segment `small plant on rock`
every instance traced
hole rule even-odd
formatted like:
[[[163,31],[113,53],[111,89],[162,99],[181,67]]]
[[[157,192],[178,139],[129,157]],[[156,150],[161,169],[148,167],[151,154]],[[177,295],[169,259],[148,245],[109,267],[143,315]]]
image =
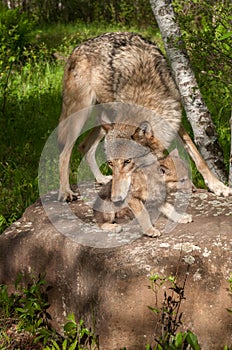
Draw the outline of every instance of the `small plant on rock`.
[[[151,285],[149,288],[155,293],[156,306],[158,303],[158,292],[163,286],[168,287],[168,291],[164,290],[164,298],[161,307],[148,307],[154,314],[158,315],[158,324],[160,327],[160,335],[155,337],[155,345],[153,348],[149,343],[146,347],[146,350],[200,350],[200,348],[197,337],[194,333],[189,330],[185,331],[179,331],[179,329],[182,325],[182,312],[180,311],[181,303],[185,298],[184,291],[188,274],[186,272],[186,276],[182,286],[179,285],[175,276],[164,277],[157,274],[150,277]],[[189,265],[187,271],[188,273]]]

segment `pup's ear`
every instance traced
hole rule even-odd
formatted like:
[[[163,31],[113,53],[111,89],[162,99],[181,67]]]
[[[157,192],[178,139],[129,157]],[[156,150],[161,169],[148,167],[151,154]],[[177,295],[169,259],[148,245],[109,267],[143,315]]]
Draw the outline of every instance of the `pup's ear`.
[[[111,130],[113,130],[114,126],[114,122],[113,124],[110,119],[107,114],[108,113],[103,112],[100,119],[101,121],[101,125],[103,129],[107,132]]]
[[[145,121],[141,123],[138,128],[137,128],[132,136],[132,139],[136,140],[140,140],[145,138],[149,138],[154,135],[153,134],[151,126],[149,122],[147,121]]]
[[[114,123],[108,124],[109,123],[104,123],[104,121],[101,125],[103,129],[107,132],[114,129]]]
[[[162,164],[160,164],[160,170],[163,176],[164,175],[170,175],[171,171],[170,170],[166,165]]]
[[[173,149],[169,154],[170,157],[178,157],[179,159],[180,155],[179,152],[177,148]]]
[[[111,130],[113,130],[114,126],[114,122],[113,124],[108,117],[104,112],[101,117],[101,125],[103,129],[107,132]]]

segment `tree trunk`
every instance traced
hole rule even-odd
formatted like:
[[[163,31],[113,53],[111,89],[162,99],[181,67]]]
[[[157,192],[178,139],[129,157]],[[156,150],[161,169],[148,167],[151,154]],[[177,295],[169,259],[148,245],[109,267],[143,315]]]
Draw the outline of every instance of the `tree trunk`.
[[[227,177],[225,167],[222,150],[218,142],[217,135],[209,112],[204,102],[198,86],[193,72],[191,68],[189,59],[185,51],[183,42],[181,39],[180,29],[177,23],[171,2],[171,0],[150,0],[151,6],[160,30],[163,38],[168,58],[169,59],[175,80],[181,94],[182,102],[186,112],[187,117],[191,124],[194,134],[194,140],[199,150],[212,172],[223,182],[227,181]]]

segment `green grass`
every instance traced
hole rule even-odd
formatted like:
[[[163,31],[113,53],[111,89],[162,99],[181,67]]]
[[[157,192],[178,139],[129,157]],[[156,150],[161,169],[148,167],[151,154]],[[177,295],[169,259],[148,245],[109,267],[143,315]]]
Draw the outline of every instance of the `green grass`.
[[[69,50],[69,54],[74,46],[88,39],[99,35],[106,32],[126,31],[133,32],[140,32],[144,36],[149,39],[157,41],[162,45],[162,41],[161,36],[159,32],[156,27],[139,28],[134,26],[130,26],[130,27],[119,24],[112,24],[101,22],[102,23],[97,22],[89,24],[86,24],[80,21],[75,22],[77,23],[64,24],[60,23],[56,24],[45,25],[37,29],[36,34],[37,39],[44,42],[48,48],[55,49],[59,49],[65,48],[65,51]],[[71,43],[73,45],[71,47],[67,44]]]
[[[45,142],[52,130],[56,127],[61,109],[61,85],[63,70],[63,66],[56,63],[47,63],[43,68],[38,64],[26,66],[19,71],[13,71],[14,77],[9,86],[6,111],[1,120],[2,127],[0,133],[1,142],[0,157],[0,223],[3,229],[14,220],[20,217],[27,206],[33,203],[38,197],[37,175],[40,156]]]

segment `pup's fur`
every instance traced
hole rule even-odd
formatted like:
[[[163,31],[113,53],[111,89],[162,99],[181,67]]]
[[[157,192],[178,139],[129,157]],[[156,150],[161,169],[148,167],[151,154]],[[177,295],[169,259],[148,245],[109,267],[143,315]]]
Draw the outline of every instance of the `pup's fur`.
[[[178,165],[174,160],[175,157],[174,152],[168,156],[159,160],[157,157],[157,142],[153,135],[152,130],[149,124],[146,122],[140,125],[131,136],[130,138],[118,137],[108,143],[108,139],[111,131],[120,127],[117,125],[104,125],[108,130],[105,141],[105,147],[107,159],[109,164],[112,169],[112,180],[108,183],[100,190],[99,195],[94,205],[94,212],[96,221],[102,229],[118,231],[122,228],[114,221],[126,215],[130,216],[126,208],[130,209],[139,223],[145,235],[156,237],[160,235],[160,231],[153,226],[148,212],[145,205],[147,202],[152,201],[153,207],[173,221],[185,223],[193,221],[191,215],[178,213],[172,205],[166,202],[166,185],[171,188],[176,187],[178,183],[182,186],[182,190],[191,191],[192,184],[188,177],[187,169],[179,158],[176,159]],[[159,213],[153,213],[154,220]],[[154,150],[151,155],[150,149]]]
[[[63,103],[58,132],[59,142],[63,149],[60,155],[60,189],[59,198],[66,200],[73,200],[76,194],[71,191],[69,183],[69,165],[72,149],[89,115],[90,107],[97,103],[119,102],[146,107],[149,112],[138,121],[137,127],[142,121],[147,120],[150,124],[155,136],[161,143],[163,148],[167,148],[179,129],[181,118],[180,96],[172,78],[166,61],[162,54],[155,44],[143,39],[140,35],[131,33],[108,33],[90,40],[74,49],[67,62],[64,75],[63,92]],[[204,178],[210,189],[217,194],[229,195],[232,191],[218,180],[210,171],[190,139],[184,138],[188,148],[200,171],[204,173]],[[97,181],[103,183],[109,181],[100,172],[95,159],[95,152],[100,141],[104,135],[104,131],[100,126],[92,132],[86,142],[82,147],[86,154],[86,158]],[[157,123],[154,117],[155,116],[163,123]]]

